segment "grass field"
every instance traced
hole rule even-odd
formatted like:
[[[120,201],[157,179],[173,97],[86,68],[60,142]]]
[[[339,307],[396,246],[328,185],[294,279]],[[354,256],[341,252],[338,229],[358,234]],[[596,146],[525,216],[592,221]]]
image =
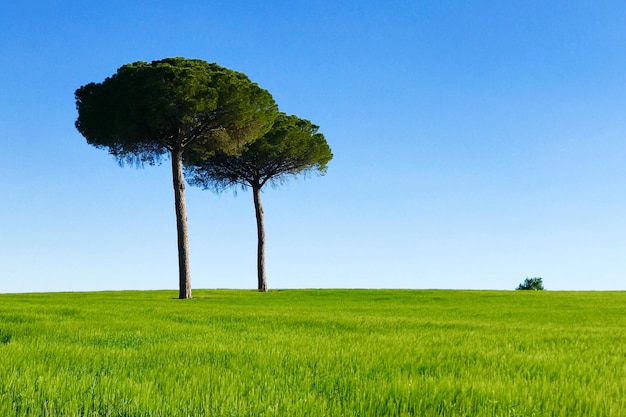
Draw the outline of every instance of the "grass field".
[[[25,294],[0,294],[0,416],[461,416],[626,416],[626,292],[428,291],[386,290],[308,290],[276,291],[265,294],[249,291],[194,291],[194,300],[176,300],[174,291]]]

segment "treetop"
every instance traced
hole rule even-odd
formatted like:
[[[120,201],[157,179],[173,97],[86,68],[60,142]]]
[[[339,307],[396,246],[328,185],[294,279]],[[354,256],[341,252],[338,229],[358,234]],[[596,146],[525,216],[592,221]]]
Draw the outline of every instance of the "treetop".
[[[244,186],[261,187],[267,183],[279,183],[288,177],[297,175],[304,172],[315,171],[323,175],[326,171],[328,162],[332,159],[333,155],[324,135],[318,132],[319,127],[308,120],[292,115],[281,113],[275,119],[271,129],[258,139],[243,146],[240,154],[230,155],[223,152],[219,152],[204,161],[188,161],[187,176],[191,183],[206,188],[212,188],[218,191],[236,184]]]
[[[167,58],[148,63],[140,61],[121,66],[117,72],[100,83],[90,83],[77,89],[75,95],[79,115],[75,126],[91,145],[109,150],[118,160],[152,164],[176,148],[195,152],[197,158],[203,159],[217,150],[230,153],[235,149],[265,133],[271,126],[277,111],[276,103],[268,92],[249,80],[246,75],[199,59]]]

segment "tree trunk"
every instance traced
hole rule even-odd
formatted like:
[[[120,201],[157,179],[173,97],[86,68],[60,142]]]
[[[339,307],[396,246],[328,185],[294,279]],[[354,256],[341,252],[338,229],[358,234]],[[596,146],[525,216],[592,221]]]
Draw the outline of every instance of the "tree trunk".
[[[185,200],[185,186],[183,177],[182,162],[182,149],[175,149],[172,153],[172,170],[177,226],[178,249],[179,267],[179,299],[188,299],[192,298],[190,277],[187,218]]]
[[[257,224],[258,243],[257,258],[258,286],[258,292],[267,292],[267,284],[265,272],[265,240],[264,219],[264,215],[261,200],[261,188],[258,186],[253,186],[253,193],[256,216]]]

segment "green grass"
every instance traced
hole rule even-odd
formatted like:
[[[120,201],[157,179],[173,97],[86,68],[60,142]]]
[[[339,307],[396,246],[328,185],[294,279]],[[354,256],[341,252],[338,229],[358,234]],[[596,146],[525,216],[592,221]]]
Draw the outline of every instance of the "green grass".
[[[163,291],[0,295],[0,416],[490,416],[626,416],[626,292],[422,291],[388,290],[312,290],[276,291],[265,294],[248,291],[196,291],[194,300],[175,300],[176,293]]]

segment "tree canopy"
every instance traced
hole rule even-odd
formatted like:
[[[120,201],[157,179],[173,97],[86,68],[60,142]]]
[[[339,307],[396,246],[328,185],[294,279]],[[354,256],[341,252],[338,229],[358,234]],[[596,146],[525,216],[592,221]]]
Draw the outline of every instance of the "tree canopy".
[[[262,205],[260,195],[261,188],[268,183],[276,185],[291,177],[313,171],[324,174],[328,163],[333,157],[331,150],[323,135],[318,132],[319,127],[304,119],[282,113],[276,117],[271,129],[259,139],[244,146],[240,154],[230,154],[223,152],[217,152],[212,156],[203,160],[188,160],[186,174],[190,184],[213,190],[220,191],[232,186],[252,187],[257,221],[258,245],[257,267],[258,271],[258,291],[267,291],[264,256],[265,236]]]
[[[244,144],[261,136],[269,130],[277,113],[276,103],[268,92],[249,80],[245,74],[197,59],[167,58],[149,63],[137,62],[121,66],[117,72],[100,83],[90,83],[77,89],[75,95],[78,114],[76,127],[90,145],[107,150],[121,163],[130,162],[140,166],[157,164],[167,157],[171,157],[178,237],[180,298],[191,298],[186,214],[182,165],[183,157],[201,161],[218,152],[228,154],[241,148]]]
[[[120,161],[155,164],[163,156],[180,149],[192,148],[199,160],[217,151],[230,152],[265,133],[272,125],[276,112],[276,106],[270,94],[250,81],[245,74],[197,59],[168,58],[159,61],[131,63],[120,67],[114,75],[105,79],[103,83],[90,83],[78,89],[75,94],[78,113],[76,127],[92,146],[106,149]]]
[[[316,171],[323,175],[326,171],[328,162],[333,158],[332,152],[323,135],[318,133],[319,127],[304,119],[280,113],[276,118],[270,131],[257,140],[244,146],[241,154],[228,154],[220,151],[208,158],[198,161],[189,161],[186,172],[189,182],[194,185],[218,191],[237,185],[254,188],[260,188],[269,183],[277,185],[289,178],[310,171]]]

